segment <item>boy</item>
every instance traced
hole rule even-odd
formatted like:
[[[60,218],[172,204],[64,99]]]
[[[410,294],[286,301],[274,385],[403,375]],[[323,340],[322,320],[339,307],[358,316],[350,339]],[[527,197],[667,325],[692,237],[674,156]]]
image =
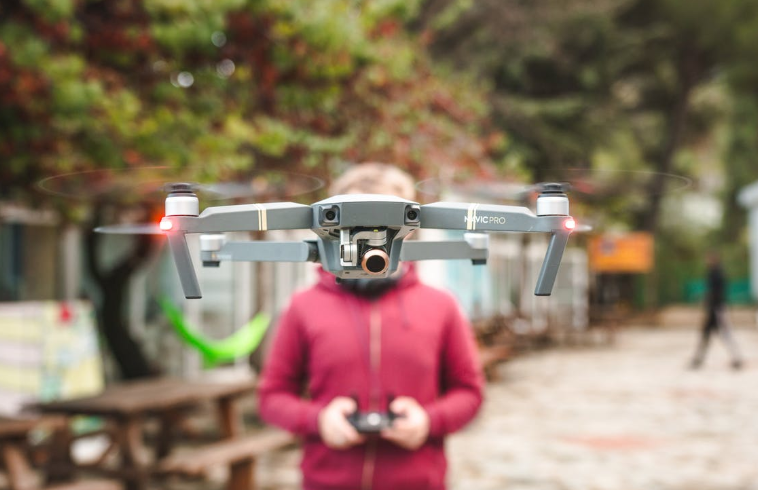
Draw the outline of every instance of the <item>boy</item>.
[[[445,486],[446,461],[444,453],[444,436],[462,427],[474,417],[482,402],[483,379],[470,326],[452,295],[420,283],[413,264],[405,264],[392,278],[336,281],[335,276],[321,269],[318,284],[296,295],[282,316],[263,371],[259,390],[260,416],[265,420],[304,437],[302,468],[304,490],[348,489],[443,490]],[[353,193],[392,194],[412,201],[416,197],[411,176],[389,165],[370,163],[354,167],[338,179],[331,188],[332,195]],[[389,409],[398,414],[391,427],[376,435],[359,434],[346,418],[356,409],[382,411]],[[309,398],[301,396],[306,386]]]

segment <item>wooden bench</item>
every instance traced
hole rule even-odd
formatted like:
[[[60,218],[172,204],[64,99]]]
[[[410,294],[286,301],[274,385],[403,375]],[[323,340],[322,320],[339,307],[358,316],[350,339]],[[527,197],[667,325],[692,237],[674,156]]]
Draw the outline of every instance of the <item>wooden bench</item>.
[[[106,480],[84,480],[65,484],[62,484],[46,487],[42,490],[122,490],[123,486],[119,483]]]
[[[11,488],[17,490],[123,490],[122,485],[116,482],[108,480],[85,480],[55,484],[49,486],[45,486],[40,483],[41,478],[34,474],[26,458],[24,452],[13,446],[7,444],[2,446],[1,451],[6,468],[8,480]]]
[[[202,477],[207,475],[208,470],[220,466],[228,466],[230,471],[226,489],[231,490],[251,490],[255,488],[254,472],[256,458],[262,454],[284,448],[295,443],[296,439],[293,435],[283,431],[272,429],[267,429],[252,434],[224,440],[200,447],[186,452],[173,454],[162,460],[158,465],[157,472],[164,475],[176,475],[188,477]]]
[[[495,345],[491,346],[479,346],[479,360],[486,378],[489,381],[494,381],[498,379],[497,372],[497,366],[511,357],[512,351],[508,345]]]
[[[514,318],[499,315],[487,318],[481,318],[472,322],[473,327],[478,347],[478,352],[480,364],[488,381],[493,381],[497,379],[497,366],[513,357],[515,350],[515,337],[509,326],[512,322]]]

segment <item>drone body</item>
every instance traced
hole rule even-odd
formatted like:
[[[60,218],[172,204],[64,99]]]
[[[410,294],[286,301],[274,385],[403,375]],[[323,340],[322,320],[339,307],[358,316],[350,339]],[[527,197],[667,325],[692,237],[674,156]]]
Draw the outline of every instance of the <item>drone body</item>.
[[[166,202],[166,214],[160,224],[160,230],[167,236],[185,296],[189,298],[201,298],[201,292],[186,240],[188,233],[200,233],[201,258],[204,266],[218,266],[221,261],[251,261],[320,262],[325,270],[342,279],[387,277],[398,269],[400,261],[444,259],[470,259],[475,264],[485,264],[488,254],[488,236],[483,232],[542,232],[551,234],[550,243],[536,284],[535,295],[550,296],[567,240],[576,224],[568,213],[569,201],[560,184],[547,184],[538,198],[536,215],[525,207],[467,203],[441,202],[425,205],[388,195],[360,194],[338,195],[308,206],[289,202],[208,207],[200,214],[198,199],[189,184],[172,184]],[[312,229],[316,239],[294,242],[250,241],[227,241],[224,232],[240,231],[294,230]],[[407,237],[420,228],[467,231],[463,240],[439,241],[404,241]],[[98,231],[114,231],[112,226]]]

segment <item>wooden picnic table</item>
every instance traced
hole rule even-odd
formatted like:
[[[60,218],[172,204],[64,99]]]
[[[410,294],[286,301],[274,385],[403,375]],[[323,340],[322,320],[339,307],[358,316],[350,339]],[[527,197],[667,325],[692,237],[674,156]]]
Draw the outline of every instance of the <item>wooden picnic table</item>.
[[[242,418],[237,402],[240,397],[255,392],[256,384],[254,379],[227,381],[192,380],[164,377],[122,383],[110,386],[100,394],[81,398],[37,404],[35,408],[44,413],[64,414],[70,416],[82,415],[103,417],[114,430],[112,446],[118,449],[121,461],[115,472],[127,484],[127,490],[144,490],[153,469],[158,461],[168,456],[173,446],[176,428],[190,409],[209,402],[215,404],[222,437],[229,438],[242,435]],[[153,460],[148,459],[144,441],[144,429],[146,421],[151,418],[157,418],[161,426]]]

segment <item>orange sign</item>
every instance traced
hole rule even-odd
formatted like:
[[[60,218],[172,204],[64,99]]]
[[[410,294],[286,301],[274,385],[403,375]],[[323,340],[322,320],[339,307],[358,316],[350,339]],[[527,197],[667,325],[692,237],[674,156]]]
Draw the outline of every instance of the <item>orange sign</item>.
[[[590,268],[595,272],[614,273],[646,273],[651,271],[654,263],[654,241],[651,234],[643,232],[638,232],[619,235],[606,235],[596,236],[591,239],[589,249]]]

